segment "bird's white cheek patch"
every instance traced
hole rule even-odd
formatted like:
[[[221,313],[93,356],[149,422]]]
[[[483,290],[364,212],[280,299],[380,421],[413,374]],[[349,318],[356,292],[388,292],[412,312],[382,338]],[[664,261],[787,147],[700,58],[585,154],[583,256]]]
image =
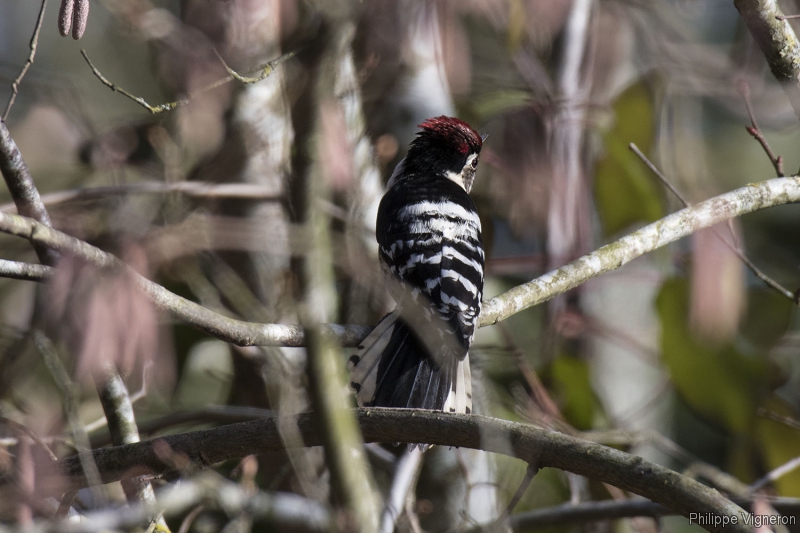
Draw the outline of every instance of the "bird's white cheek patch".
[[[451,171],[447,171],[445,175],[448,179],[459,185],[462,189],[466,190],[461,174]]]

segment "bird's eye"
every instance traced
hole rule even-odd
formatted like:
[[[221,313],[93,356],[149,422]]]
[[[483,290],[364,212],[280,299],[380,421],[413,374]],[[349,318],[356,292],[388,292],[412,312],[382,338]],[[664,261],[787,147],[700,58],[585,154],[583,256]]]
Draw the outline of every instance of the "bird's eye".
[[[478,162],[478,158],[477,157],[473,159],[471,163],[472,168],[475,169],[477,166]]]

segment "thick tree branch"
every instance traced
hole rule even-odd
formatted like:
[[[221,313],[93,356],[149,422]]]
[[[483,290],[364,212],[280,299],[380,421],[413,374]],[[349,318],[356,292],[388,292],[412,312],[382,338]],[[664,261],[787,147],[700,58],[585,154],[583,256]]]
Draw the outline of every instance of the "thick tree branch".
[[[554,467],[598,480],[643,496],[685,516],[691,513],[709,513],[722,516],[739,516],[739,525],[728,525],[725,531],[750,531],[742,522],[745,511],[716,491],[674,471],[629,454],[591,442],[559,433],[487,417],[401,409],[358,409],[357,414],[366,442],[428,443],[479,449],[516,457],[542,467]],[[93,451],[94,457],[104,481],[109,482],[132,476],[164,474],[174,468],[160,459],[156,449],[169,448],[175,454],[182,454],[195,465],[205,466],[251,454],[280,450],[284,447],[275,419],[271,418],[169,436],[145,442]],[[306,446],[321,445],[314,413],[298,415],[297,424]],[[78,457],[69,457],[61,461],[61,473],[70,482],[77,485],[86,484]],[[48,490],[47,485],[40,485],[39,490]],[[723,531],[709,526],[710,531]]]
[[[723,221],[767,207],[800,201],[800,178],[796,176],[787,178],[778,178],[752,184],[707,200],[672,214],[616,241],[527,283],[516,287],[484,303],[480,322],[482,326],[496,323],[509,317],[518,312],[548,300],[579,285],[596,276],[618,268],[638,257],[695,232]]]
[[[791,25],[784,16],[776,0],[734,0],[735,5],[752,36],[762,50],[774,77],[780,82],[792,105],[798,118],[800,118],[800,48],[798,44],[797,37]]]

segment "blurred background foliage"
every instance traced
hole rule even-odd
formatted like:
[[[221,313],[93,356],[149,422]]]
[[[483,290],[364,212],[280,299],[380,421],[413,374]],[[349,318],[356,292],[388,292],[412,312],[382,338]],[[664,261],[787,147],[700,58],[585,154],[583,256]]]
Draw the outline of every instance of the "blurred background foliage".
[[[320,174],[331,196],[312,200],[331,220],[337,322],[372,324],[391,306],[382,286],[374,245],[374,217],[383,186],[423,118],[443,114],[457,115],[488,135],[473,193],[482,217],[488,258],[487,299],[682,207],[628,147],[634,142],[691,202],[776,175],[767,156],[744,128],[751,123],[741,90],[745,85],[760,129],[791,175],[800,165],[798,121],[730,1],[548,0],[391,1],[101,0],[93,2],[86,35],[77,43],[56,33],[57,2],[50,0],[36,56],[7,121],[58,228],[112,251],[171,290],[231,316],[262,322],[297,323],[297,259],[303,248],[295,232],[306,175]],[[682,471],[702,461],[748,484],[800,454],[800,381],[800,325],[792,302],[765,287],[711,231],[704,231],[478,334],[471,358],[475,369],[477,412],[574,433],[615,434],[615,445]],[[0,413],[48,437],[65,431],[59,395],[28,335],[33,324],[46,329],[82,386],[79,415],[86,425],[103,415],[90,377],[109,358],[119,366],[131,391],[144,390],[134,407],[139,423],[212,405],[258,407],[290,414],[308,409],[302,349],[237,349],[162,317],[123,280],[66,258],[47,287],[14,280],[0,280]],[[443,531],[491,519],[512,496],[526,469],[519,462],[460,450],[435,450],[426,456],[413,509],[425,531]],[[798,207],[784,205],[737,220],[731,227],[751,260],[790,290],[800,288]],[[153,104],[177,99],[227,75],[214,49],[234,68],[244,72],[301,45],[307,47],[260,84],[231,84],[200,94],[173,112],[154,115],[99,83],[79,54],[83,47],[106,78]],[[260,457],[258,485],[326,499],[327,481],[318,449]],[[26,57],[40,2],[29,0],[0,2],[0,103]],[[131,193],[130,189],[61,201],[47,194],[79,188],[184,182],[255,184],[260,198]],[[621,496],[608,488],[547,469],[538,475],[517,510]],[[799,468],[767,485],[768,494],[800,497]],[[35,261],[28,243],[2,235],[3,258]],[[235,410],[158,430],[154,435],[236,418]],[[339,57],[327,56],[320,35],[347,43]],[[697,529],[675,517],[661,524],[668,532]],[[647,435],[662,434],[688,453],[678,454]],[[326,69],[334,71],[335,88],[314,84]],[[214,530],[217,516],[197,519],[195,531]],[[618,527],[646,530],[654,526],[629,520]],[[784,13],[800,12],[795,2],[786,0]],[[101,441],[102,427],[89,435]],[[725,225],[717,233],[731,240]]]

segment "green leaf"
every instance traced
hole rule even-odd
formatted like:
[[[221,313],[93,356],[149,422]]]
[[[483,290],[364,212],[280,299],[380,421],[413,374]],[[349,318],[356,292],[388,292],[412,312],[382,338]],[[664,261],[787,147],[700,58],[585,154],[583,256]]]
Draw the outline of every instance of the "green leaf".
[[[755,429],[755,438],[759,445],[762,455],[762,460],[765,468],[768,472],[778,467],[797,457],[800,446],[800,431],[789,427],[784,424],[769,419],[758,418]],[[800,498],[800,469],[796,469],[776,479],[772,484],[780,496]],[[770,398],[764,405],[765,409],[790,418],[793,414],[791,408],[777,398]]]
[[[689,308],[689,288],[687,280],[678,278],[665,281],[656,302],[661,321],[662,331],[661,345],[663,362],[669,370],[674,387],[691,408],[714,423],[734,433],[744,434],[751,429],[756,408],[760,398],[767,390],[769,367],[766,360],[744,355],[730,345],[715,347],[694,337],[688,324]]]
[[[562,355],[553,361],[550,369],[553,386],[559,402],[562,413],[567,421],[576,428],[580,430],[588,430],[594,428],[595,415],[599,404],[593,392],[590,380],[590,371],[586,361],[567,355]]]
[[[653,95],[646,82],[641,81],[627,88],[618,98],[613,106],[615,122],[612,128],[604,134],[605,156],[598,161],[595,170],[595,200],[605,236],[613,235],[636,223],[650,223],[665,216],[660,186],[647,167],[629,148],[629,143],[635,143],[646,155],[653,144],[655,129]]]

